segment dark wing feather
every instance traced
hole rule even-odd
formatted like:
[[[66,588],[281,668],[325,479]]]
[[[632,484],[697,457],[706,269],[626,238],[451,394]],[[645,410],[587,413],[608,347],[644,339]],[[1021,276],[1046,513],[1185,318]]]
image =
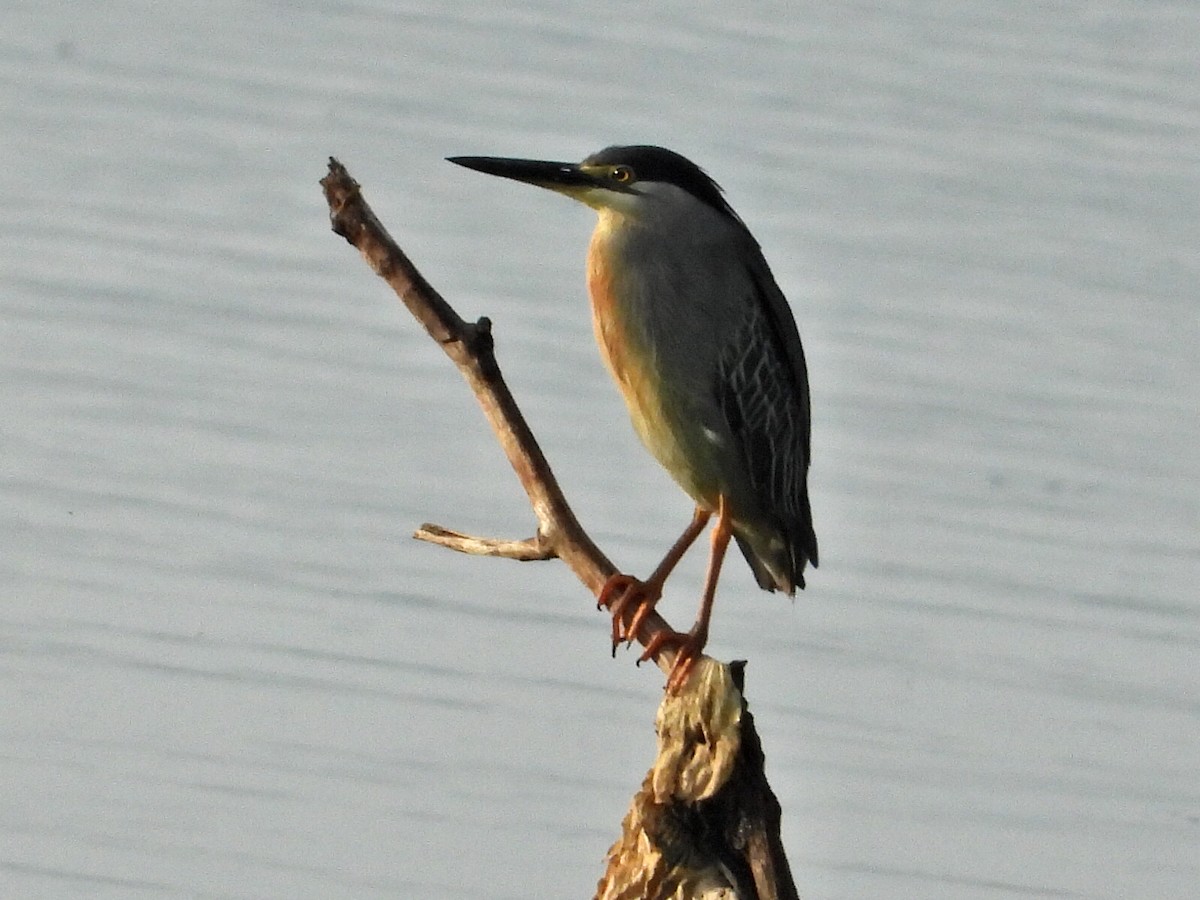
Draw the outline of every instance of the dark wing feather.
[[[803,570],[807,561],[817,565],[817,549],[806,484],[810,450],[810,408],[806,366],[796,323],[765,262],[755,248],[755,263],[749,271],[756,293],[746,301],[746,315],[721,356],[718,377],[718,398],[726,420],[740,444],[750,481],[760,508],[785,540],[790,558],[783,561],[787,580],[803,586]],[[765,575],[747,553],[761,584]]]

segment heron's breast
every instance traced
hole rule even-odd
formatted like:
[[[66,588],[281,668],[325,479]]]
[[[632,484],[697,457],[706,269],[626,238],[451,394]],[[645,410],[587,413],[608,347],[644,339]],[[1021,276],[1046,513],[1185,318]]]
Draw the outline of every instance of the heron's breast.
[[[653,349],[635,307],[636,299],[630,296],[629,287],[615,270],[608,255],[594,245],[589,257],[588,284],[595,336],[603,359],[623,395],[634,419],[654,417],[659,398],[658,381]]]
[[[709,459],[711,448],[701,426],[681,403],[684,392],[681,385],[669,385],[668,380],[681,374],[679,367],[670,370],[661,357],[644,304],[651,301],[637,292],[610,263],[610,258],[594,245],[589,257],[588,282],[596,339],[603,358],[623,396],[635,429],[645,446],[697,502],[707,502],[715,496],[714,480]]]

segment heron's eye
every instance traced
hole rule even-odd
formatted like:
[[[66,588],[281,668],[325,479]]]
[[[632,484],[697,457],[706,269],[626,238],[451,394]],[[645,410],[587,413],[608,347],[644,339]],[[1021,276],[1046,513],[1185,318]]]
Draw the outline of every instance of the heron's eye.
[[[623,165],[613,167],[611,174],[612,179],[617,182],[623,184],[632,183],[635,179],[635,174],[631,168]]]

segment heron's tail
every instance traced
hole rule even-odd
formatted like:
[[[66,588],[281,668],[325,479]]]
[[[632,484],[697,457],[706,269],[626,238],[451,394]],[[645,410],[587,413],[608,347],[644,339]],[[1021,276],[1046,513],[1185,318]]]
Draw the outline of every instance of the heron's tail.
[[[818,566],[818,553],[816,535],[809,517],[787,533],[776,531],[765,532],[745,530],[735,532],[735,540],[750,566],[760,587],[768,591],[780,590],[792,596],[797,588],[805,589],[804,570],[810,563],[814,569]]]

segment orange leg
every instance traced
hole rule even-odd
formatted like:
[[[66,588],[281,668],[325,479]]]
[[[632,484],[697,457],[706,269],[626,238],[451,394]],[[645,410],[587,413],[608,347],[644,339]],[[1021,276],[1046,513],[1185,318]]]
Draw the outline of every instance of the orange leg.
[[[697,506],[691,522],[646,581],[641,581],[629,575],[617,574],[609,578],[602,589],[598,599],[598,607],[608,607],[612,615],[612,644],[614,657],[618,645],[624,640],[631,644],[645,618],[654,608],[661,596],[664,584],[670,574],[707,524],[711,516],[709,511]],[[625,619],[632,608],[633,614],[626,625]]]
[[[711,552],[702,601],[696,622],[688,632],[663,631],[657,634],[651,640],[638,662],[654,659],[664,648],[675,648],[677,655],[667,681],[666,692],[673,694],[678,692],[686,682],[696,659],[702,654],[707,641],[710,621],[719,574],[732,533],[732,521],[724,495],[719,500],[717,521],[711,536]]]

